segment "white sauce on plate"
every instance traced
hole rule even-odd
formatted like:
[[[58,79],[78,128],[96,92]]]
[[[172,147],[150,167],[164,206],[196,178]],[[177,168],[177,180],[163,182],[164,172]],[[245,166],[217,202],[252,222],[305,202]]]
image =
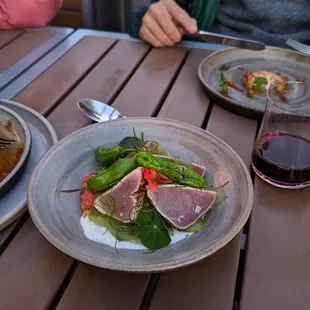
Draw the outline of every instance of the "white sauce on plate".
[[[105,228],[89,220],[88,216],[86,217],[81,216],[80,221],[82,227],[85,235],[87,239],[103,244],[108,245],[114,248],[116,246],[117,249],[141,250],[147,250],[147,248],[140,244],[131,243],[131,242],[116,241],[115,237]],[[174,236],[171,237],[171,244],[176,243],[189,237],[193,233],[179,231],[174,229]]]

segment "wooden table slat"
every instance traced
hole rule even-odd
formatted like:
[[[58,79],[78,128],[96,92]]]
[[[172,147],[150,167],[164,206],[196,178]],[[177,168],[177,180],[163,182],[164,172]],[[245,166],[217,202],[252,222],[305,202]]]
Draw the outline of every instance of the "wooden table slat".
[[[240,310],[254,310],[269,309],[276,310],[309,309],[310,301],[309,291],[310,287],[310,243],[309,239],[310,233],[310,189],[294,190],[288,190],[278,189],[269,185],[256,177],[255,182],[255,201],[250,222],[246,261]]]
[[[98,63],[98,64],[85,78],[65,99],[57,109],[50,115],[50,119],[56,131],[61,133],[61,138],[78,129],[91,124],[91,120],[88,118],[77,108],[76,103],[83,98],[88,98],[105,102],[110,103],[117,94],[135,68],[143,58],[149,49],[148,46],[142,43],[125,41],[121,41],[109,52],[105,58]],[[70,119],[68,121],[68,115],[70,115]]]
[[[15,29],[17,30],[1,30],[0,33],[0,48],[1,48],[11,41],[18,37],[19,36],[24,33],[24,30],[20,30]]]
[[[18,225],[19,221],[20,220],[17,220],[11,224],[3,230],[0,233],[0,249],[2,248],[5,243],[7,239]]]
[[[42,30],[28,30],[19,37],[18,40],[14,40],[2,48],[0,50],[0,72],[5,71],[29,53],[53,36],[56,33],[50,29],[44,29]]]
[[[157,117],[169,117],[179,121],[183,121],[196,126],[201,127],[204,121],[209,105],[209,99],[204,94],[199,83],[196,83],[197,77],[197,68],[200,62],[211,53],[211,51],[205,50],[194,49],[190,53],[168,96],[163,105]]]
[[[152,49],[151,51],[117,98],[112,105],[126,116],[151,116],[155,113],[166,93],[169,89],[169,85],[175,77],[187,54],[187,49],[178,47],[175,47],[167,49]]]
[[[149,275],[123,273],[110,271],[89,266],[84,264],[80,264],[68,289],[65,293],[56,310],[63,310],[72,309],[76,310],[93,309],[111,310],[115,309],[138,310],[149,278]]]
[[[232,113],[224,109],[217,105],[214,105],[211,114],[210,119],[208,123],[207,130],[221,139],[234,149],[248,167],[250,169],[251,155],[252,149],[256,134],[257,122]]]
[[[58,102],[92,67],[111,47],[115,40],[105,38],[85,37],[52,66],[42,74],[19,94],[14,99],[15,101],[26,105],[38,111],[43,114],[47,113]]]
[[[0,258],[0,271],[1,275],[0,288],[1,309],[23,309],[26,305],[28,309],[45,309],[51,301],[65,277],[73,261],[72,259],[64,255],[55,248],[44,239],[37,230],[30,219],[29,219],[18,233]]]

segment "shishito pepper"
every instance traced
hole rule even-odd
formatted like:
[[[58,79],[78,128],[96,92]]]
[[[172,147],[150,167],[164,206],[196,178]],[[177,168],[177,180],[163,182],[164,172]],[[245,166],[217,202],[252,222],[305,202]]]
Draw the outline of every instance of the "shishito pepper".
[[[111,148],[105,148],[102,146],[100,146],[96,148],[95,153],[95,157],[98,162],[104,166],[107,167],[113,163],[119,158],[121,157],[125,157],[130,153],[135,151],[135,149],[130,149],[132,148],[125,149],[119,146]]]
[[[119,159],[107,169],[103,170],[96,174],[90,177],[87,182],[87,190],[89,190],[97,192],[101,191],[105,191],[109,189],[115,185],[122,179],[131,172],[138,167],[136,161],[135,157],[129,158]]]
[[[167,161],[153,156],[153,155],[147,152],[142,152],[136,155],[136,160],[137,164],[142,167],[157,171],[165,175],[165,176],[179,184],[196,188],[207,188],[212,187],[207,183],[206,183],[202,176],[191,170],[185,167],[174,162]]]

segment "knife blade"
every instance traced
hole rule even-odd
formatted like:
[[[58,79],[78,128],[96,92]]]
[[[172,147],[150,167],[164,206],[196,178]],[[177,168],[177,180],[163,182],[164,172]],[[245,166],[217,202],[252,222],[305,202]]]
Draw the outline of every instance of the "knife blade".
[[[203,31],[199,31],[197,34],[193,35],[193,36],[206,42],[231,46],[243,49],[246,49],[256,51],[260,51],[265,49],[265,44],[261,42],[251,40],[247,40],[225,35],[209,32]]]

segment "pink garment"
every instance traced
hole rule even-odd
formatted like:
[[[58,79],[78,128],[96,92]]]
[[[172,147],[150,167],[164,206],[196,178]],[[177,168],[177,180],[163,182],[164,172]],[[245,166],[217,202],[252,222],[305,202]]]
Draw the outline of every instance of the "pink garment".
[[[24,28],[25,27],[38,27],[47,25],[56,15],[63,3],[63,0],[0,0],[0,29]]]

